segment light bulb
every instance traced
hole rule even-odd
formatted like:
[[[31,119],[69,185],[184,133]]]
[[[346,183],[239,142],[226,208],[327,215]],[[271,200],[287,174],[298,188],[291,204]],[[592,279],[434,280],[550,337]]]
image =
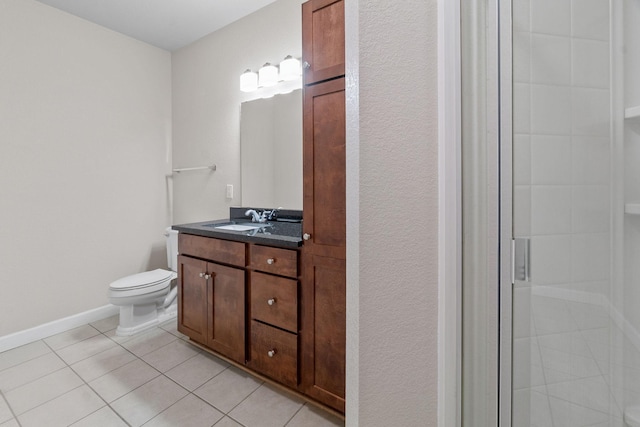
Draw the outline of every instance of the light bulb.
[[[258,87],[258,74],[248,69],[240,76],[240,90],[244,92],[250,92],[256,90]]]
[[[280,79],[284,81],[289,81],[296,80],[301,74],[301,65],[299,60],[289,55],[280,63]]]
[[[274,66],[267,62],[262,68],[260,68],[258,73],[259,75],[259,86],[268,87],[276,85],[278,81],[278,67]]]

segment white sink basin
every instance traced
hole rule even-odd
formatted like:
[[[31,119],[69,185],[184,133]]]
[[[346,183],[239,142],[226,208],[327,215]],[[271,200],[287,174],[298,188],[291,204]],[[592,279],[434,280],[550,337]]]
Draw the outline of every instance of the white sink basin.
[[[264,225],[255,224],[257,225],[249,224],[229,224],[225,225],[217,226],[214,228],[222,230],[239,231],[248,231],[258,229],[264,227]]]

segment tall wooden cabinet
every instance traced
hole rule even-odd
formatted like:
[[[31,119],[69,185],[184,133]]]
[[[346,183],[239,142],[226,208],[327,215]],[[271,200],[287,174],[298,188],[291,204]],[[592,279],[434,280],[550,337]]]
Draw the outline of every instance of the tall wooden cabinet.
[[[346,292],[346,261],[345,128],[344,29],[344,0],[312,0],[303,4],[303,60],[305,64],[303,114],[303,194],[303,231],[305,240],[302,252],[300,358],[301,389],[307,395],[344,413],[345,403]]]

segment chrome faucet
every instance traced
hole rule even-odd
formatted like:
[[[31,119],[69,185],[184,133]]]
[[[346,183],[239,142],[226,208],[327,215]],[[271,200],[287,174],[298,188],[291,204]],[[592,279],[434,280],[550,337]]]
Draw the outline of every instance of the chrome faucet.
[[[252,222],[257,222],[262,223],[266,221],[266,219],[264,215],[264,212],[261,214],[257,212],[257,211],[253,209],[250,209],[245,212],[245,216],[251,216],[252,218]]]

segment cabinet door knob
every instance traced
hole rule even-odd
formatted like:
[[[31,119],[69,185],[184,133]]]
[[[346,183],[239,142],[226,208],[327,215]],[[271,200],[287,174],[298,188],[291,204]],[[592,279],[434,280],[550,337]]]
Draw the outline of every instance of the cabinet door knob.
[[[205,273],[204,278],[207,280],[211,278],[211,275],[207,274],[206,275]]]
[[[274,258],[270,258],[266,260],[267,264],[272,265],[275,263],[275,259]]]
[[[276,299],[275,297],[273,298],[268,299],[267,304],[271,306],[275,304],[276,303]]]
[[[202,272],[200,274],[199,272],[199,277],[202,278],[204,278],[206,274],[207,273]]]
[[[306,241],[310,240],[311,236],[309,233],[304,233],[303,235],[303,239]]]
[[[267,352],[268,357],[272,358],[273,357],[276,355],[277,351],[276,349],[272,349]]]
[[[309,69],[311,66],[311,64],[307,61],[303,61],[302,65],[303,69]]]

